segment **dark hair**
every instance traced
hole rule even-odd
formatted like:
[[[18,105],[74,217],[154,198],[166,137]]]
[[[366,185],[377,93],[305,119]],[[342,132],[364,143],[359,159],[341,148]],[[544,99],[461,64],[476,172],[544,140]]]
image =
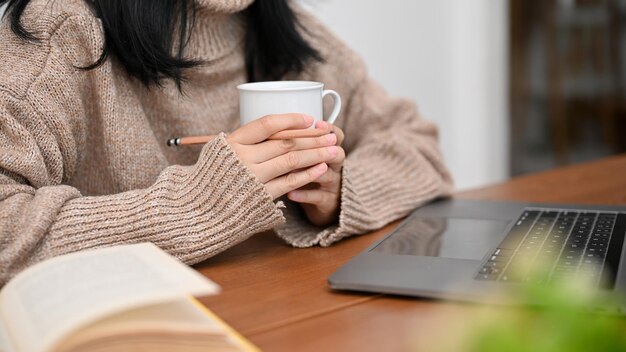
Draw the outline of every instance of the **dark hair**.
[[[164,79],[173,79],[180,89],[185,78],[184,70],[202,64],[197,59],[184,57],[184,51],[194,25],[197,8],[197,3],[193,0],[84,0],[102,21],[105,35],[105,45],[101,57],[94,63],[83,69],[92,69],[98,67],[112,54],[118,58],[130,76],[134,76],[147,86],[155,84],[160,85]],[[247,27],[245,46],[246,70],[249,81],[266,80],[277,80],[289,73],[298,73],[302,71],[309,60],[321,60],[319,53],[304,39],[298,30],[300,25],[287,0],[256,0],[244,11]],[[30,32],[22,26],[20,19],[30,0],[0,0],[0,6],[8,3],[5,15],[9,15],[13,33],[26,40],[37,41],[36,33]]]

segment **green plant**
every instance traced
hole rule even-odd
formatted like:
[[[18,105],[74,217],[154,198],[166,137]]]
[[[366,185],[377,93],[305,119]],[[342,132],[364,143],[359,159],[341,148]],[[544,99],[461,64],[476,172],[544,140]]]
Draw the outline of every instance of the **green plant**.
[[[591,307],[599,300],[615,300],[620,298],[613,296],[609,297],[601,296],[595,291],[585,289],[588,285],[576,280],[572,280],[549,286],[527,286],[520,292],[522,300],[532,304],[537,304],[539,308],[517,309],[505,309],[489,308],[487,313],[480,319],[475,329],[471,329],[465,340],[463,350],[474,352],[530,352],[603,352],[626,351],[626,325],[623,319],[615,315],[605,314],[592,311]]]

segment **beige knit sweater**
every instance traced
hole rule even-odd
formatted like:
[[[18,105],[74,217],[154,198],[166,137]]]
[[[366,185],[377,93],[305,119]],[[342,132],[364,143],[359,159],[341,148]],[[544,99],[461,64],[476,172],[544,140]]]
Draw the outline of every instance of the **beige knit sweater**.
[[[312,64],[298,78],[320,81],[341,94],[345,105],[337,124],[347,133],[344,145],[348,155],[343,168],[340,222],[327,228],[317,228],[308,223],[297,204],[286,202],[286,210],[278,207],[264,187],[237,157],[222,136],[203,147],[171,149],[164,142],[172,136],[215,134],[234,130],[239,124],[236,85],[245,82],[243,40],[245,28],[238,13],[252,0],[200,0],[202,8],[186,54],[211,62],[188,73],[191,79],[184,87],[187,96],[181,96],[173,84],[149,90],[127,75],[115,56],[95,70],[85,71],[74,68],[96,61],[104,44],[101,25],[80,0],[33,0],[22,21],[42,39],[39,43],[28,43],[15,36],[4,19],[0,31],[0,286],[19,271],[39,260],[70,252],[125,243],[152,242],[190,265],[203,260],[259,232],[274,228],[280,237],[295,247],[327,246],[344,237],[365,233],[406,215],[420,204],[451,191],[451,180],[438,150],[436,126],[421,119],[411,101],[390,98],[376,83],[368,79],[363,62],[311,16],[298,9],[308,40],[324,56],[325,62]]]

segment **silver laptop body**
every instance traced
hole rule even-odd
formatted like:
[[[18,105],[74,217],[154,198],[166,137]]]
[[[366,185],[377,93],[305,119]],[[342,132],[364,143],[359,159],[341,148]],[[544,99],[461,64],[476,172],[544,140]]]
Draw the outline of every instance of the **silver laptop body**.
[[[519,203],[458,200],[444,200],[435,202],[416,210],[387,236],[345,264],[329,277],[328,282],[333,289],[383,293],[443,299],[496,303],[515,303],[511,291],[526,283],[547,283],[565,274],[583,275],[601,293],[626,292],[626,273],[624,259],[624,238],[626,234],[626,207]],[[541,277],[513,273],[519,258],[544,259],[547,269]],[[626,311],[623,304],[606,304],[600,299],[597,307],[621,313]]]

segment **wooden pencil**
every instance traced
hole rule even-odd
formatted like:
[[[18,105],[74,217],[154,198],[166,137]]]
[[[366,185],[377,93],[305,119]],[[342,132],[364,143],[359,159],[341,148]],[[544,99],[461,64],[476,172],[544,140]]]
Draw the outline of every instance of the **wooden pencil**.
[[[316,129],[285,130],[270,136],[267,140],[276,140],[300,138],[308,138],[321,136],[330,132],[325,129]],[[215,135],[209,135],[207,136],[192,136],[171,138],[167,140],[167,146],[186,146],[191,145],[206,144],[216,137]]]

